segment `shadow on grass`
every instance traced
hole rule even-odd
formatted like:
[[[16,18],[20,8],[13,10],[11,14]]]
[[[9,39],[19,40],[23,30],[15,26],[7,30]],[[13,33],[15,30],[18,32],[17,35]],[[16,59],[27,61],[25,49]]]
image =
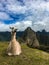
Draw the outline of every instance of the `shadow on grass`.
[[[22,56],[23,54],[22,53],[19,55],[13,55],[9,56],[7,53],[6,49],[4,49],[1,54],[2,57],[11,57]]]
[[[49,46],[46,46],[40,45],[39,50],[42,50],[48,53],[49,53]]]
[[[1,56],[4,57],[8,57],[6,50],[5,48],[2,52]]]
[[[35,47],[27,45],[28,47],[41,50],[46,52],[49,53],[49,46],[40,45],[39,47]]]

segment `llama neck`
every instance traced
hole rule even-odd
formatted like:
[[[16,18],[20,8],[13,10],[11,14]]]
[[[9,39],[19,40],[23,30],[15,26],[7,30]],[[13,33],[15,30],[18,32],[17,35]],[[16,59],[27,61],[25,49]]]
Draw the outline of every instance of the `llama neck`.
[[[16,40],[16,33],[12,36],[11,40]]]

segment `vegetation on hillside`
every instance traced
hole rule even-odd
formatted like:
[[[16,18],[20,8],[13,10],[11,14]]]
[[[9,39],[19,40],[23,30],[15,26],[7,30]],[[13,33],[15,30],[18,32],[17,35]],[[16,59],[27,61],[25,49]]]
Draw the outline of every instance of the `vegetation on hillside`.
[[[26,36],[26,33],[25,32],[26,32],[27,29],[27,33],[29,32],[29,36],[32,35],[32,33],[34,34],[35,32],[36,36],[39,42],[41,45],[49,46],[49,32],[46,32],[45,30],[42,30],[41,32],[39,31],[36,32],[33,30],[32,29],[30,31],[28,31],[28,28],[27,27],[25,31],[19,31],[17,32],[17,38],[21,42],[21,41],[24,42],[23,38],[25,39],[26,37],[23,37],[23,33]],[[6,31],[5,32],[0,32],[0,41],[9,41],[11,37],[11,35],[10,32]],[[29,27],[30,28],[30,27]],[[32,32],[31,31],[32,31]],[[25,33],[25,34],[24,33]],[[28,35],[28,34],[27,35]],[[32,36],[31,36],[32,37]]]
[[[18,56],[10,56],[10,57],[5,54],[6,52],[6,48],[7,50],[8,44],[10,42],[0,42],[0,65],[49,65],[49,54],[43,51],[37,49],[31,48],[30,48],[26,45],[25,44],[21,44],[22,50],[22,54]]]

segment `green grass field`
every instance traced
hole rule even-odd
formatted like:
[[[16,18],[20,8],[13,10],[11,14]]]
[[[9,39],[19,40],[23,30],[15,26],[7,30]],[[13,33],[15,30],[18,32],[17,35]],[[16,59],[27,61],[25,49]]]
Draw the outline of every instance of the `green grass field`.
[[[47,53],[43,51],[40,50],[27,47],[25,44],[21,44],[22,50],[22,54],[18,56],[10,56],[10,57],[5,54],[6,50],[6,49],[8,46],[8,42],[0,42],[0,65],[49,65],[49,53]]]

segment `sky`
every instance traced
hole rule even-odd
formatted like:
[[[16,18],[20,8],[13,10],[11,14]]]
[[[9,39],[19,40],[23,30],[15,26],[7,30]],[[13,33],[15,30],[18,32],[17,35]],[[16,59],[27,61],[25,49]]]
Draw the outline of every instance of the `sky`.
[[[34,31],[40,31],[44,29],[47,31],[49,31],[49,0],[0,0],[0,31],[10,31],[10,28],[8,28],[13,26],[17,28],[19,32],[20,31],[24,31],[27,27],[31,27]]]

